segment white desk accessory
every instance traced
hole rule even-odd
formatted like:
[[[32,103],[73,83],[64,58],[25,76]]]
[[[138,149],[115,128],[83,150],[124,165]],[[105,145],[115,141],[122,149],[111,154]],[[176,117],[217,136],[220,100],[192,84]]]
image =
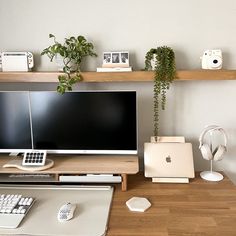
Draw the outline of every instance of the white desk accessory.
[[[35,199],[31,197],[23,197],[22,195],[16,194],[0,194],[0,228],[8,228],[13,229],[18,227],[23,219],[26,215],[33,204]]]
[[[227,144],[227,138],[226,133],[222,127],[215,125],[208,125],[202,132],[199,138],[199,143],[200,141],[199,148],[200,150],[203,158],[210,161],[210,171],[204,171],[200,173],[201,178],[202,178],[209,181],[220,181],[223,179],[223,175],[221,173],[213,171],[213,161],[219,161],[223,159],[223,156],[227,150],[226,148]],[[217,132],[218,131],[222,135],[224,140],[224,144],[219,145],[213,150],[212,144],[213,132]],[[209,132],[210,138],[210,143],[208,144],[204,141],[205,137]]]
[[[126,204],[129,209],[129,210],[139,212],[143,212],[147,210],[147,209],[151,207],[151,203],[146,198],[142,197],[133,197],[127,201]]]
[[[45,165],[46,158],[47,154],[47,151],[45,150],[29,150],[31,151],[26,151],[24,154],[24,155],[22,163],[23,166],[41,166]]]
[[[76,208],[76,204],[69,203],[65,203],[67,204],[62,205],[59,210],[58,213],[57,218],[59,222],[64,222],[69,220],[73,218],[74,211]]]

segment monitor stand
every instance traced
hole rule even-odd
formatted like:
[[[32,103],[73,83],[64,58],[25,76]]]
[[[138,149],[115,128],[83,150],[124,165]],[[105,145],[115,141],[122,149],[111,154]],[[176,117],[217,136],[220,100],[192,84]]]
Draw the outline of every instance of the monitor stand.
[[[185,177],[177,177],[179,178],[171,177],[164,177],[166,178],[160,177],[161,178],[157,177],[156,178],[152,178],[152,182],[157,183],[189,183],[189,178]]]

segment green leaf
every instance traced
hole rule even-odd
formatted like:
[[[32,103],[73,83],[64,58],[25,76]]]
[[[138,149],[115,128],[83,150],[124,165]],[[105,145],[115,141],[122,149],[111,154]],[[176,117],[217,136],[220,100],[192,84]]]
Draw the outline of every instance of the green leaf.
[[[57,92],[61,94],[64,94],[65,92],[65,88],[63,86],[59,85],[57,87]]]

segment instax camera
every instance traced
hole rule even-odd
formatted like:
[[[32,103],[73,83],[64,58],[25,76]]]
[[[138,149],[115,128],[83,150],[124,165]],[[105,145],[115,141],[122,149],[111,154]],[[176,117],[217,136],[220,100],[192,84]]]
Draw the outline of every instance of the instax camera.
[[[222,59],[222,51],[220,49],[217,49],[213,50],[206,50],[201,58],[202,60],[202,69],[210,69],[214,70],[217,69],[221,69],[222,67],[223,60]]]
[[[6,71],[25,71],[25,72],[29,71],[33,68],[34,64],[33,55],[31,52],[0,52],[0,70],[1,68],[3,72]]]

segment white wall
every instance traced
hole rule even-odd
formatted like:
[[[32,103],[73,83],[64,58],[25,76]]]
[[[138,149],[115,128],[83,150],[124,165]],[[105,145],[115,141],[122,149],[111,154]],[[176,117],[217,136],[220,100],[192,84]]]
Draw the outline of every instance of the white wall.
[[[47,34],[54,33],[59,41],[65,37],[83,35],[94,44],[99,58],[89,58],[82,69],[94,71],[102,62],[102,51],[123,50],[129,50],[131,64],[136,71],[144,68],[144,58],[146,53],[150,48],[165,45],[171,46],[176,54],[177,69],[195,69],[200,68],[200,57],[205,49],[222,48],[225,69],[236,69],[236,4],[235,0],[227,0],[223,1],[217,0],[147,0],[121,0],[117,1],[107,0],[42,0],[38,1],[32,0],[0,0],[0,51],[32,51],[35,56],[35,70],[56,70],[56,65],[50,62],[46,56],[41,57],[40,52],[52,43]],[[218,124],[225,128],[228,134],[228,151],[223,161],[214,164],[216,168],[224,170],[236,181],[236,114],[234,103],[236,99],[235,89],[236,81],[175,81],[168,95],[167,110],[161,114],[161,135],[184,135],[188,141],[193,142],[195,165],[196,170],[209,169],[209,163],[203,160],[198,149],[198,137],[206,124]],[[134,89],[138,91],[139,125],[139,151],[141,158],[143,153],[143,143],[148,140],[152,133],[152,83],[129,83],[110,83],[78,84],[75,89]],[[0,84],[0,90],[55,90],[55,84],[7,84]]]

